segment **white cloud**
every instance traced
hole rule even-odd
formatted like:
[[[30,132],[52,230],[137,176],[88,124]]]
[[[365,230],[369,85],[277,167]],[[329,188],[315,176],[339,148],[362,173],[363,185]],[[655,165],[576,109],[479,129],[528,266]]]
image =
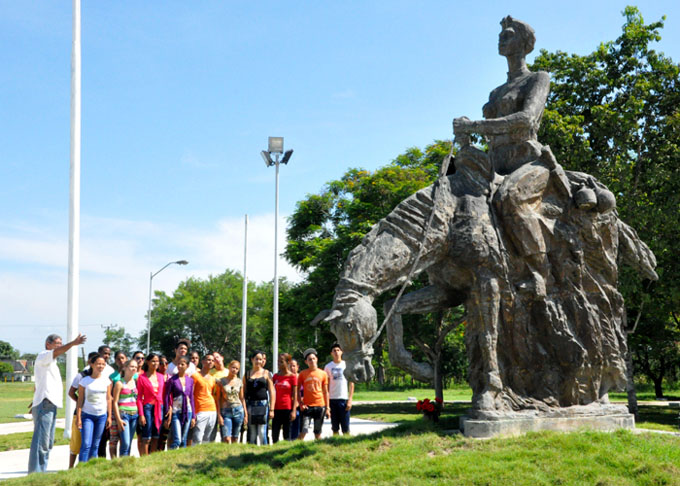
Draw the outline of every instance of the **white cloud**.
[[[150,272],[156,272],[167,262],[183,259],[190,261],[188,266],[171,265],[153,278],[153,289],[171,293],[181,281],[191,276],[201,278],[222,273],[227,268],[243,272],[244,218],[224,219],[207,228],[192,228],[157,225],[143,222],[86,217],[82,223],[79,321],[83,332],[89,334],[87,349],[96,347],[103,336],[99,325],[117,323],[136,336],[146,326],[145,315],[147,310]],[[7,270],[0,273],[0,333],[14,346],[25,352],[35,352],[42,348],[44,336],[52,332],[66,333],[66,313],[68,246],[66,238],[51,234],[38,235],[32,231],[23,231],[17,234],[0,236],[0,262],[6,263]],[[248,280],[260,282],[272,280],[274,271],[273,214],[251,216],[248,227]],[[279,262],[279,276],[298,282],[302,277],[280,257]],[[285,242],[285,215],[279,221],[279,253],[283,253]]]

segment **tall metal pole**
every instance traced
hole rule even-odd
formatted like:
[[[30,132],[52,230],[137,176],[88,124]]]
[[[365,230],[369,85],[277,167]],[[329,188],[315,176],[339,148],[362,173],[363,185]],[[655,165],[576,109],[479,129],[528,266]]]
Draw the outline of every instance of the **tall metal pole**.
[[[147,318],[147,339],[146,354],[148,355],[150,352],[150,338],[151,318],[151,314],[152,292],[152,280],[154,275],[153,272],[150,272],[149,287],[148,309]]]
[[[71,135],[70,158],[70,193],[69,216],[69,241],[67,307],[67,335],[66,342],[72,341],[79,334],[79,301],[80,235],[80,173],[81,151],[81,31],[80,0],[73,0],[73,17],[71,83]],[[66,354],[66,386],[70,385],[77,372],[77,347],[73,347]],[[72,417],[75,403],[67,398],[66,403],[66,418]],[[64,437],[70,438],[71,428],[67,425],[64,429]]]
[[[242,321],[241,344],[241,358],[240,375],[242,379],[245,373],[246,363],[247,316],[247,290],[248,286],[247,282],[247,244],[248,222],[248,216],[246,213],[245,218],[244,251],[243,274],[242,307]]]
[[[273,317],[273,342],[272,371],[276,372],[278,365],[278,335],[279,293],[278,270],[278,241],[279,197],[279,166],[280,154],[276,154],[275,159],[276,172],[275,181],[275,219],[274,262]]]

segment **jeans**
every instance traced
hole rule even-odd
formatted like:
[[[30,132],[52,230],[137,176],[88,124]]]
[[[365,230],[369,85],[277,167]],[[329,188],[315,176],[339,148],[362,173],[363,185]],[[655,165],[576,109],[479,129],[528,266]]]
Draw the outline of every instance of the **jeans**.
[[[192,445],[198,445],[202,443],[209,443],[213,430],[216,426],[217,420],[217,411],[204,411],[196,413],[196,419],[195,426],[192,437]]]
[[[247,436],[249,444],[257,444],[258,438],[260,439],[260,445],[267,445],[266,436],[266,421],[268,421],[269,411],[268,404],[268,400],[257,400],[255,401],[247,401],[249,419]],[[265,424],[253,424],[251,419],[252,415],[251,408],[253,406],[261,406],[265,404]]]
[[[238,438],[244,418],[244,411],[242,405],[234,408],[230,407],[222,408],[221,413],[225,424],[221,428],[221,433],[223,438],[231,437],[232,438]]]
[[[296,416],[295,420],[290,422],[290,440],[294,440],[298,439],[300,432],[301,421],[299,408],[296,411]]]
[[[332,431],[336,433],[342,428],[343,434],[349,434],[350,416],[350,411],[346,409],[347,403],[347,399],[330,399],[330,408]]]
[[[171,425],[172,435],[172,440],[169,449],[185,448],[187,444],[187,440],[191,423],[191,419],[187,418],[186,422],[182,425],[181,421],[182,411],[172,413]]]
[[[82,464],[90,459],[98,457],[98,450],[102,435],[105,429],[107,418],[107,414],[103,414],[98,416],[92,415],[81,411],[81,420],[82,424],[81,435],[81,446],[79,460]]]
[[[274,417],[272,423],[272,442],[277,443],[279,439],[280,431],[283,430],[283,440],[290,440],[290,423],[291,425],[290,416],[291,410],[289,409],[287,410],[274,410]]]
[[[126,413],[120,413],[121,419],[125,422],[125,426],[121,430],[119,427],[120,447],[120,452],[119,454],[121,457],[130,455],[131,444],[135,434],[138,418],[138,414],[131,415]]]
[[[29,458],[28,473],[41,472],[46,472],[50,451],[53,446],[55,432],[57,408],[58,407],[45,398],[41,403],[32,408],[32,412],[34,424],[34,431],[31,443]]]
[[[155,439],[159,437],[159,431],[155,423],[155,404],[147,404],[143,406],[144,417],[146,421],[146,425],[142,426],[142,438],[147,440],[153,438]]]

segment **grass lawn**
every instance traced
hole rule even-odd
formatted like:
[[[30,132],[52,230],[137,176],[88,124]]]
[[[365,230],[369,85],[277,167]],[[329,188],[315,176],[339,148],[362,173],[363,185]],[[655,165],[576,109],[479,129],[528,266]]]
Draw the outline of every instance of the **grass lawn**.
[[[26,420],[22,418],[15,418],[15,415],[28,413],[28,405],[32,402],[34,390],[34,383],[23,383],[17,382],[15,383],[0,383],[0,423],[20,422]],[[63,418],[65,413],[63,408],[58,409],[58,417]]]
[[[640,383],[636,385],[636,392],[638,401],[652,401],[657,400],[654,392],[654,388],[652,384]],[[680,390],[675,387],[664,386],[663,390],[665,399],[669,401],[680,401]],[[611,400],[616,401],[627,401],[627,394],[624,392],[611,392],[609,395]]]
[[[409,388],[394,390],[383,390],[375,389],[376,385],[368,387],[364,384],[356,385],[353,401],[402,401],[406,400],[410,397],[414,397],[419,400],[426,398],[435,399],[434,389],[428,388]],[[444,390],[444,400],[449,401],[470,401],[472,397],[472,391],[468,385],[455,385],[454,387]]]
[[[33,434],[32,432],[26,432],[22,433],[19,433],[0,435],[0,452],[24,449],[29,449]],[[69,443],[69,440],[63,438],[63,428],[56,428],[55,435],[55,445],[64,445]]]
[[[112,461],[97,459],[69,471],[8,480],[6,486],[60,486],[165,484],[218,485],[363,485],[556,485],[680,485],[680,437],[656,434],[637,435],[623,431],[612,433],[585,432],[565,434],[548,432],[533,433],[517,438],[475,440],[443,433],[441,428],[419,419],[371,436],[341,437],[315,442],[283,442],[267,447],[243,445],[206,444],[193,448],[154,454],[143,458],[125,458]]]

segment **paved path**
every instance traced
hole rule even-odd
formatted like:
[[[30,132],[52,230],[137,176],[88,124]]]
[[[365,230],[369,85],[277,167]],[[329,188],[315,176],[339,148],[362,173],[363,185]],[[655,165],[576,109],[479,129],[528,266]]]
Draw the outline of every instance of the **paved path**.
[[[29,449],[4,452],[0,452],[0,480],[27,475],[27,469]],[[395,426],[398,424],[370,421],[351,417],[350,424],[352,435],[360,435],[369,434]],[[69,460],[69,445],[55,446],[51,452],[47,470],[51,472],[67,469]],[[33,431],[33,422],[20,422],[9,424],[0,424],[0,435],[11,433]],[[330,420],[325,420],[321,437],[327,437],[332,436]],[[138,456],[137,446],[134,440],[132,447],[131,455]],[[64,419],[57,420],[57,427],[63,427]],[[313,434],[308,434],[305,440],[313,440]]]

